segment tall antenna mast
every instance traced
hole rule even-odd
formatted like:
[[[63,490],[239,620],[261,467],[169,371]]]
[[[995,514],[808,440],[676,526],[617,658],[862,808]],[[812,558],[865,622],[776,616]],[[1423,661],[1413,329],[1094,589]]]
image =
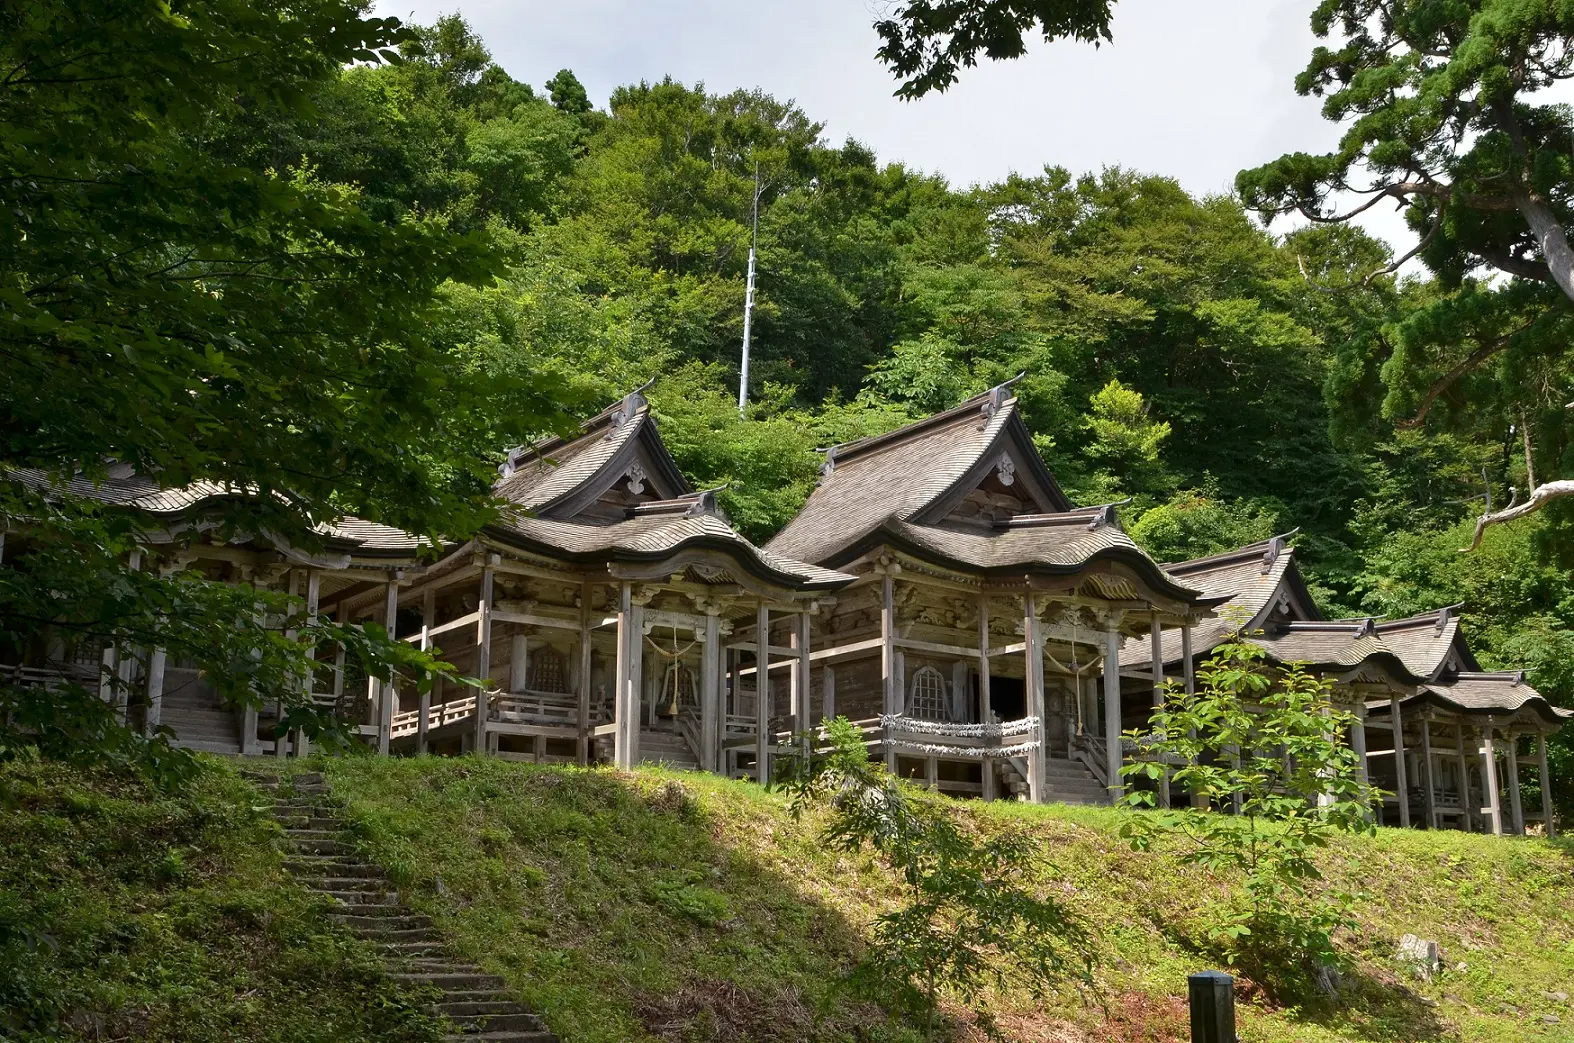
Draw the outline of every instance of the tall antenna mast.
[[[745,411],[748,397],[749,369],[752,315],[754,296],[758,231],[758,208],[760,194],[759,177],[759,166],[756,159],[754,178],[751,242],[748,258],[745,305],[743,327],[742,353],[738,407],[741,416]]]

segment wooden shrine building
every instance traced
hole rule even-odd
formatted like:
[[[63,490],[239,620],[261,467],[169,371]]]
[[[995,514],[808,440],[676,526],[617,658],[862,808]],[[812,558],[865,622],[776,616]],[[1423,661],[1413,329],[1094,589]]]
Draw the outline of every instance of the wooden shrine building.
[[[1262,648],[1272,663],[1300,665],[1334,682],[1334,699],[1357,717],[1348,737],[1372,783],[1391,793],[1383,810],[1397,824],[1523,833],[1526,820],[1553,823],[1545,749],[1547,737],[1574,713],[1552,706],[1516,673],[1483,673],[1460,632],[1457,606],[1397,620],[1323,618],[1300,575],[1288,537],[1277,537],[1232,551],[1165,567],[1168,572],[1208,593],[1228,596],[1216,613],[1186,641],[1181,633],[1165,634],[1159,646],[1160,671],[1184,671],[1186,663],[1199,664],[1220,644],[1239,637]],[[1523,739],[1534,743],[1543,803],[1537,814],[1521,807],[1519,748]],[[1143,690],[1152,677],[1153,645],[1129,640],[1121,654],[1128,690]]]

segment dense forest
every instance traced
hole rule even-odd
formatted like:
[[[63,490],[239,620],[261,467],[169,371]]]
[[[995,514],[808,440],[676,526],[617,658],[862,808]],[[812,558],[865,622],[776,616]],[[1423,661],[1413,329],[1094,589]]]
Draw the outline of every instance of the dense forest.
[[[488,518],[492,468],[511,445],[562,430],[635,387],[648,384],[664,437],[696,486],[713,487],[738,528],[765,540],[803,504],[820,468],[819,448],[892,428],[1022,374],[1014,387],[1039,448],[1067,491],[1081,504],[1121,501],[1120,520],[1161,561],[1197,556],[1298,529],[1297,550],[1325,610],[1344,615],[1403,615],[1456,603],[1485,667],[1525,666],[1545,694],[1574,706],[1574,580],[1567,503],[1478,530],[1477,518],[1571,472],[1566,351],[1570,299],[1551,284],[1565,272],[1503,214],[1516,205],[1475,153],[1450,160],[1463,187],[1444,200],[1445,186],[1411,153],[1483,109],[1461,101],[1441,116],[1391,110],[1403,92],[1368,91],[1353,80],[1395,51],[1357,19],[1361,5],[1324,3],[1313,18],[1324,33],[1346,6],[1343,60],[1318,51],[1297,90],[1327,95],[1326,115],[1355,123],[1331,158],[1298,155],[1241,174],[1235,195],[1195,198],[1162,171],[1064,169],[1054,156],[995,185],[949,185],[942,177],[883,161],[859,141],[827,141],[822,125],[790,102],[665,80],[619,87],[600,108],[569,70],[503,70],[458,15],[423,28],[368,16],[343,0],[300,0],[267,12],[243,0],[208,0],[183,14],[145,0],[22,6],[0,17],[13,74],[0,98],[0,390],[6,468],[100,478],[116,460],[173,487],[202,478],[263,493],[239,520],[309,542],[319,521],[348,512],[423,533],[462,536]],[[244,608],[234,594],[135,573],[133,543],[90,505],[52,506],[10,482],[0,492],[6,516],[53,518],[43,570],[2,590],[6,618],[21,645],[62,620],[84,634],[107,628],[177,631],[185,653],[249,691],[292,675],[287,648],[222,622]],[[965,21],[939,51],[932,26],[877,25],[882,53],[912,98],[954,79],[958,60],[1022,53]],[[1318,216],[1351,177],[1352,163],[1393,175],[1377,197],[1407,200],[1419,247],[1402,256],[1344,221],[1265,223],[1282,213]],[[1512,133],[1542,149],[1543,195],[1561,207],[1574,180],[1555,108],[1529,109]],[[735,408],[751,216],[758,184],[758,303],[749,407]],[[1573,75],[1557,22],[1531,26],[1516,91]],[[1458,60],[1510,57],[1525,49],[1506,37]],[[376,634],[325,633],[388,657]],[[1044,24],[1044,32],[1096,39],[1108,29]]]
[[[625,86],[598,109],[568,69],[536,88],[499,67],[459,15],[422,30],[402,63],[353,67],[316,93],[309,118],[250,113],[222,132],[246,163],[355,187],[368,211],[387,221],[432,220],[483,239],[505,256],[506,274],[485,285],[449,285],[438,331],[480,375],[535,380],[580,415],[647,381],[671,449],[698,486],[717,486],[735,524],[757,540],[768,536],[800,506],[818,473],[817,448],[888,429],[1011,378],[1044,457],[1078,503],[1118,502],[1129,531],[1162,561],[1206,554],[1297,528],[1303,562],[1330,612],[1395,616],[1462,602],[1473,643],[1490,665],[1529,665],[1540,688],[1566,704],[1574,694],[1574,585],[1557,553],[1564,520],[1555,509],[1488,531],[1480,549],[1464,555],[1486,492],[1500,505],[1536,465],[1553,472],[1565,453],[1560,401],[1544,415],[1523,412],[1495,383],[1526,378],[1521,358],[1470,375],[1470,409],[1447,395],[1417,420],[1419,395],[1390,379],[1408,339],[1450,294],[1465,309],[1473,284],[1450,290],[1427,278],[1364,277],[1392,260],[1389,246],[1345,225],[1274,234],[1230,196],[1196,198],[1158,171],[1045,169],[966,189],[880,159],[859,142],[828,143],[812,115],[754,90],[720,94],[669,80]],[[759,274],[750,408],[742,418],[735,409],[754,170],[759,169]]]

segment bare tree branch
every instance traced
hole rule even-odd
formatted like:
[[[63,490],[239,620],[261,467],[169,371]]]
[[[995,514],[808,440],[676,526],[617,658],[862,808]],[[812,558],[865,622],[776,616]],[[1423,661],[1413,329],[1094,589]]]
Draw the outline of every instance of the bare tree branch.
[[[1469,546],[1460,549],[1460,553],[1468,553],[1478,548],[1485,530],[1490,526],[1509,522],[1539,510],[1549,502],[1555,499],[1574,496],[1574,480],[1565,479],[1548,482],[1533,489],[1527,500],[1522,503],[1516,503],[1511,500],[1510,505],[1498,511],[1484,513],[1477,518],[1473,540]]]
[[[1535,323],[1534,319],[1499,337],[1480,346],[1433,383],[1422,399],[1414,415],[1407,419],[1395,422],[1396,428],[1408,430],[1418,428],[1424,424],[1430,410],[1441,395],[1458,380],[1507,347],[1513,338],[1529,329]]]

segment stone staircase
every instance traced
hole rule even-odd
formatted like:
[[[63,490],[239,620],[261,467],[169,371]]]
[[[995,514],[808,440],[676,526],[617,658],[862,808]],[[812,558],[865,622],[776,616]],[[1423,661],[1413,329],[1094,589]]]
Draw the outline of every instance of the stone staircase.
[[[416,914],[401,902],[380,868],[363,860],[338,837],[343,825],[325,799],[327,788],[321,774],[302,774],[287,784],[272,776],[247,772],[247,777],[274,797],[274,815],[286,834],[285,867],[298,882],[334,901],[333,919],[353,933],[378,947],[384,955],[390,978],[413,987],[434,987],[441,993],[432,1011],[446,1021],[444,1043],[560,1043],[536,1014],[506,993],[503,979],[453,957],[427,917]]]
[[[1045,759],[1045,801],[1052,803],[1106,805],[1110,803],[1109,792],[1084,764],[1079,761],[1050,757]],[[1015,799],[1026,801],[1028,797],[1028,782],[1024,775],[1010,762],[996,762],[999,766],[999,780]]]
[[[639,759],[642,764],[661,764],[677,770],[699,771],[699,763],[685,738],[676,732],[642,730],[639,737]]]
[[[172,669],[166,673],[166,690],[161,700],[160,723],[172,729],[176,735],[173,745],[198,751],[222,754],[241,753],[241,728],[238,714],[221,704],[218,697],[197,682],[196,671],[179,671]],[[190,675],[189,682],[183,677],[176,678],[171,675]]]

